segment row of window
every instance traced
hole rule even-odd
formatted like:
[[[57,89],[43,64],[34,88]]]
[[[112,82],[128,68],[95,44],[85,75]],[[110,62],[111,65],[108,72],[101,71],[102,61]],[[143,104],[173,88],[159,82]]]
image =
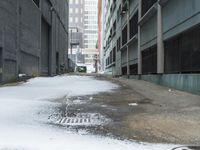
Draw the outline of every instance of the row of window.
[[[81,14],[83,13],[83,9],[81,8],[69,8],[69,13],[71,14],[75,13],[76,14],[82,13]]]
[[[116,61],[116,48],[115,46],[112,50],[111,52],[110,50],[110,53],[106,60],[106,66],[108,66],[112,64]]]
[[[200,26],[198,26],[193,29],[183,33],[171,39],[164,41],[164,46],[165,52],[164,50],[165,61],[164,66],[165,70],[165,73],[199,73],[200,71],[200,62],[199,64],[200,56]],[[156,45],[154,46],[149,48],[143,51],[142,52],[142,73],[145,74],[152,74],[157,73],[157,47]]]
[[[83,0],[69,0],[69,3],[72,4],[83,4]]]
[[[142,0],[142,16],[154,5],[157,1],[158,0]]]
[[[138,64],[134,64],[129,66],[129,71],[130,75],[137,75],[138,73]],[[127,66],[125,66],[121,68],[122,74],[123,75],[127,75]]]
[[[70,23],[82,23],[83,21],[82,17],[70,17],[69,20]]]

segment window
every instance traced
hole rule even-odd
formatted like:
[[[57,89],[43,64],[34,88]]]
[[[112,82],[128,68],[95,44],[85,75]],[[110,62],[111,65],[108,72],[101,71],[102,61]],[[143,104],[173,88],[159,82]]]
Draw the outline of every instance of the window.
[[[173,38],[166,41],[165,42],[165,72],[168,73],[199,73],[200,71],[200,62],[199,64],[200,56],[200,26],[197,27],[184,33],[183,33]]]
[[[114,47],[113,50],[113,62],[117,61],[116,60],[116,47]]]
[[[33,1],[39,8],[40,2],[40,0],[33,0]]]
[[[158,0],[142,0],[142,16],[154,5],[157,1]]]
[[[69,19],[70,24],[71,23],[73,22],[73,18],[71,16]]]
[[[133,16],[129,22],[130,24],[130,39],[136,34],[138,33],[138,12],[136,12]]]
[[[117,50],[118,52],[121,48],[121,37],[119,37],[117,41]]]
[[[127,42],[127,24],[122,31],[122,45],[125,45]]]
[[[72,4],[73,4],[73,0],[70,0],[69,3]]]
[[[79,20],[77,16],[75,19],[75,23],[78,23]]]
[[[142,73],[145,74],[153,74],[157,73],[157,47],[155,44],[155,46],[148,48],[143,51],[142,52]]]
[[[127,75],[127,67],[122,67],[122,75]]]
[[[79,10],[78,8],[75,8],[75,13],[78,14]]]
[[[73,9],[71,7],[69,10],[70,15],[71,14],[73,13]]]
[[[115,35],[116,31],[116,21],[114,21],[113,26],[113,37]]]
[[[134,75],[138,74],[138,64],[132,64],[134,65],[130,65],[129,71],[130,69],[130,75]]]

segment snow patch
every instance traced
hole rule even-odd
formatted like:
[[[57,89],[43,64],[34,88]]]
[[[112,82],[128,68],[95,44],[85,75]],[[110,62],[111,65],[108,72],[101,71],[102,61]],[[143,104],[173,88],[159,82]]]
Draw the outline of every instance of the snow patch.
[[[138,104],[136,103],[130,103],[127,105],[132,106],[138,106]]]
[[[122,141],[110,138],[88,135],[82,135],[77,133],[73,133],[68,130],[49,124],[49,115],[54,113],[55,110],[60,103],[52,100],[64,97],[80,96],[87,95],[96,94],[100,92],[110,92],[119,86],[106,81],[99,81],[92,77],[70,76],[58,76],[50,78],[48,77],[42,77],[31,79],[26,83],[16,86],[0,88],[0,150],[71,150],[134,150],[165,150],[172,149],[173,145],[142,144],[136,142]]]

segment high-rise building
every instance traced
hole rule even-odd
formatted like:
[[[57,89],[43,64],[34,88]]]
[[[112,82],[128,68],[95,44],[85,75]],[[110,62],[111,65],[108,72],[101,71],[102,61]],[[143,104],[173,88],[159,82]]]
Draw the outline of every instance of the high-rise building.
[[[103,54],[102,49],[103,51],[102,46],[102,4],[103,4],[102,0],[98,0],[98,46],[99,58],[97,62],[98,62],[97,65],[99,64],[99,70],[103,71],[103,67],[101,70],[101,66],[104,66],[102,65],[103,59]]]
[[[98,29],[98,22],[97,24],[98,16],[98,0],[70,0],[69,3],[69,32],[70,37],[68,38],[72,39],[69,41],[71,46],[69,52],[72,50],[72,54],[71,59],[76,63],[80,63],[84,64],[89,67],[88,68],[88,72],[94,72],[96,67],[95,68],[96,61],[97,63],[97,58],[99,54],[97,49]]]
[[[84,6],[84,47],[87,48],[92,49],[96,49],[98,33],[98,22],[97,24],[98,16],[98,0],[83,0],[85,1]]]
[[[84,24],[84,12],[83,14],[84,10],[84,0],[69,0],[69,34],[71,41],[69,42],[76,43],[79,45],[74,45],[74,47],[84,48],[83,41]]]

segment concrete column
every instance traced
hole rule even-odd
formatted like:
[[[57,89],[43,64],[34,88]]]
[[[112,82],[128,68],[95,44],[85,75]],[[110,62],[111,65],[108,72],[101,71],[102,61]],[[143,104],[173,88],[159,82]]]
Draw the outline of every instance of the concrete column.
[[[54,11],[51,11],[51,23],[49,37],[49,76],[53,76],[53,67],[56,67],[54,66],[53,65],[53,60],[55,60],[55,56],[56,57],[54,52],[53,49],[53,44],[54,40],[53,35],[54,29],[53,31],[54,27],[55,17]]]
[[[142,73],[142,60],[141,49],[140,44],[141,46],[141,29],[139,24],[138,26],[138,74],[141,75]],[[138,21],[140,21],[142,14],[141,0],[139,0],[138,11]]]
[[[163,32],[162,17],[162,8],[158,2],[157,18],[157,73],[160,74],[164,73],[164,49],[163,36]]]
[[[2,83],[5,82],[5,77],[4,72],[5,68],[4,70],[5,66],[4,68],[5,63],[4,65],[5,53],[4,55],[5,51],[5,26],[3,22],[2,35],[2,51],[1,49],[2,53],[1,51],[2,55],[1,53],[2,57],[1,55],[2,59],[1,57],[2,60],[0,60],[2,64],[2,65],[1,68],[2,66],[2,70],[1,81]]]
[[[130,35],[129,32],[130,34],[130,30],[129,17],[129,1],[127,0],[127,12],[126,10],[127,16],[127,42],[130,40]],[[127,75],[129,78],[130,73],[129,60],[129,47],[127,43]]]
[[[20,14],[21,16],[20,11],[20,0],[17,0],[17,51],[16,56],[17,54],[16,59],[17,57],[16,61],[17,65],[16,72],[16,76],[18,76],[18,74],[20,70],[19,71],[20,67],[20,51],[21,49],[20,46],[21,48],[20,43],[20,38],[21,40],[20,35],[20,30],[21,26],[20,28],[21,20]]]

